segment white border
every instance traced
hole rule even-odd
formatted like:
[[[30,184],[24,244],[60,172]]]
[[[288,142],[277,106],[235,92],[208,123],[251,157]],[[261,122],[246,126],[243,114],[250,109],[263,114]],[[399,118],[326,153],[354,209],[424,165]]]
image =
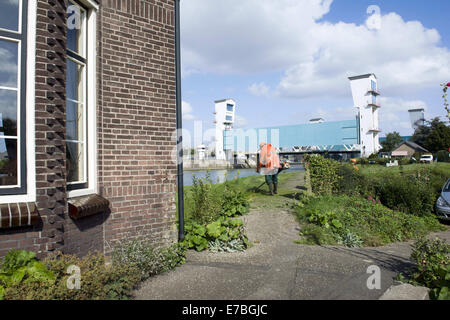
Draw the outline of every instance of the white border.
[[[97,56],[96,33],[97,11],[98,5],[94,5],[93,2],[86,0],[80,1],[91,7],[91,10],[88,10],[87,15],[87,31],[85,34],[87,38],[87,47],[86,56],[87,64],[86,101],[86,105],[85,109],[88,120],[87,123],[87,133],[86,140],[88,143],[87,153],[88,157],[88,187],[84,189],[68,191],[68,198],[98,193],[97,192],[97,122],[97,103],[96,80],[96,60]]]
[[[26,89],[27,90],[26,97],[26,123],[27,157],[26,161],[27,167],[27,194],[23,195],[10,195],[0,196],[0,204],[19,202],[36,202],[35,151],[35,65],[36,33],[36,27],[37,7],[36,0],[29,0],[28,5],[27,43],[27,55],[26,66],[27,70]]]

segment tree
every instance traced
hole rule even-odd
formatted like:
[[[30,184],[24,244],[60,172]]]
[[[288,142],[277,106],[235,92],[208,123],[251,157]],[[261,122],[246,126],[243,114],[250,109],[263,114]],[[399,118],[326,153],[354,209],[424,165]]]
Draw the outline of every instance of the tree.
[[[388,133],[386,136],[386,140],[382,142],[381,143],[382,147],[383,147],[382,151],[385,152],[389,152],[393,151],[395,147],[403,141],[403,140],[399,133],[395,131],[391,133]]]
[[[447,150],[450,146],[450,127],[446,123],[442,121],[437,117],[429,121],[425,121],[425,124],[417,128],[411,140],[429,150],[429,151],[434,153],[441,150]]]

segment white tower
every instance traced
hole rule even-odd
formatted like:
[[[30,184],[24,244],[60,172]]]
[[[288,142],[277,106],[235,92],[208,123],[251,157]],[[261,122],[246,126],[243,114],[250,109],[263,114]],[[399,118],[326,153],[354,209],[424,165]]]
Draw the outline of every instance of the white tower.
[[[422,108],[418,109],[414,109],[408,110],[410,116],[411,124],[412,127],[415,132],[419,126],[423,126],[425,122],[425,118],[424,109]]]
[[[232,99],[225,99],[221,100],[215,101],[215,118],[214,123],[216,124],[215,153],[216,159],[221,160],[226,160],[226,155],[224,149],[224,131],[232,129],[234,123],[235,117],[235,112],[236,102]]]
[[[377,79],[374,74],[367,74],[349,78],[351,85],[352,93],[354,104],[358,111],[359,135],[359,143],[361,147],[361,157],[367,157],[374,153],[377,153],[381,148],[379,141],[379,117],[378,113],[380,106],[378,99],[380,94],[378,88]]]

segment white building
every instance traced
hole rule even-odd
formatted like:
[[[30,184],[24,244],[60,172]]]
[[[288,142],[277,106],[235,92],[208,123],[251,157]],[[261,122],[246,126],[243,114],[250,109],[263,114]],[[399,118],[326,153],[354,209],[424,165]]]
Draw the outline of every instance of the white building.
[[[197,146],[197,150],[198,160],[205,160],[206,158],[206,154],[207,150],[206,146],[202,144],[202,145]]]
[[[412,127],[415,132],[419,126],[423,126],[425,123],[425,112],[424,108],[421,108],[417,109],[412,109],[408,110],[410,116],[411,124]]]
[[[232,129],[234,124],[235,116],[235,112],[236,102],[232,99],[224,99],[222,100],[215,101],[215,118],[214,122],[216,126],[215,147],[215,153],[216,159],[221,160],[226,160],[227,157],[224,151],[224,131]]]
[[[378,114],[380,107],[378,99],[380,93],[378,89],[377,79],[374,74],[367,74],[358,76],[349,77],[355,109],[356,107],[358,111],[359,122],[359,143],[361,147],[361,157],[367,157],[374,153],[377,153],[381,148],[379,141],[379,116]]]

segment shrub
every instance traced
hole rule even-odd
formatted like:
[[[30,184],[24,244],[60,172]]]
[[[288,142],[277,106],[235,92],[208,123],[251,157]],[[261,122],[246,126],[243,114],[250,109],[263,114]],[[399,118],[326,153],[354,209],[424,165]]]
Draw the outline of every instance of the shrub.
[[[219,199],[213,191],[213,184],[210,178],[209,173],[207,173],[205,178],[198,178],[193,175],[193,182],[191,190],[192,204],[192,209],[191,213],[192,219],[202,224],[211,222],[215,220],[219,217],[221,201]]]
[[[105,265],[104,255],[100,254],[95,254],[87,256],[81,259],[75,256],[57,253],[44,260],[49,270],[55,275],[55,279],[48,281],[41,281],[23,282],[18,285],[12,286],[6,289],[5,294],[5,299],[20,299],[41,300],[41,299],[74,300],[124,299],[130,297],[132,289],[136,286],[140,279],[138,270],[129,266],[125,266],[118,268],[113,268]],[[72,265],[78,266],[81,271],[81,289],[71,290],[67,288],[67,281],[71,275],[67,273],[67,268]]]
[[[413,246],[411,257],[417,265],[416,270],[413,271],[411,276],[412,282],[431,288],[430,295],[431,299],[441,299],[450,300],[450,294],[449,290],[450,286],[450,247],[446,242],[436,238],[433,240],[422,238],[421,237]]]
[[[123,244],[114,249],[112,264],[106,265],[104,255],[100,253],[92,254],[82,258],[57,252],[49,256],[42,262],[35,261],[33,253],[29,253],[17,255],[14,251],[6,256],[3,264],[7,270],[11,264],[13,254],[19,257],[14,259],[16,265],[22,265],[24,261],[28,261],[25,265],[39,263],[40,276],[24,276],[23,281],[10,282],[2,291],[5,299],[24,300],[102,300],[130,299],[133,289],[142,281],[152,275],[171,270],[180,264],[184,263],[184,247],[178,244],[165,248],[156,249],[144,242],[131,241]],[[68,289],[67,282],[72,275],[67,273],[69,266],[76,266],[80,268],[81,284],[80,289]],[[27,256],[26,260],[21,257]]]
[[[150,277],[171,270],[180,265],[185,263],[185,246],[177,243],[169,247],[156,248],[152,243],[146,241],[132,240],[121,243],[115,247],[112,253],[112,262],[115,267],[131,266],[139,270],[141,281],[145,280]]]
[[[305,167],[309,172],[309,177],[311,184],[313,193],[322,195],[323,194],[330,194],[337,191],[337,186],[339,179],[338,171],[339,167],[339,162],[331,159],[326,159],[319,155],[305,155],[305,161],[306,165]]]
[[[201,251],[212,247],[217,248],[217,246],[230,249],[235,248],[242,248],[244,249],[248,247],[248,240],[244,228],[242,220],[238,219],[233,219],[221,217],[217,220],[204,226],[193,221],[186,222],[185,228],[186,234],[184,244],[189,248],[193,248],[198,251]]]
[[[422,216],[432,213],[436,199],[436,195],[428,183],[422,179],[409,176],[394,176],[378,185],[376,192],[383,204],[390,208],[402,211],[406,213]]]
[[[449,151],[445,150],[440,150],[442,151],[438,151],[435,156],[438,162],[450,162]]]
[[[326,195],[302,201],[297,210],[297,215],[299,219],[305,226],[301,233],[307,241],[319,244],[334,244],[339,243],[352,246],[354,245],[377,246],[397,241],[402,241],[424,235],[431,231],[442,230],[441,226],[436,218],[432,216],[419,217],[387,208],[373,198],[363,199],[359,197],[342,195],[338,196]]]
[[[13,287],[17,287],[24,283],[26,285],[34,282],[41,283],[52,283],[56,276],[50,271],[47,268],[44,264],[36,259],[35,253],[22,250],[11,250],[4,258],[0,268],[0,300],[3,300],[4,295],[8,295],[7,289]]]
[[[228,184],[225,184],[225,188],[222,197],[222,204],[221,215],[227,217],[231,217],[240,216],[246,214],[249,210],[249,205],[250,207],[249,201],[247,195]]]
[[[340,166],[338,170],[338,174],[340,178],[338,184],[338,189],[339,193],[343,194],[352,195],[360,195],[365,196],[375,194],[374,184],[372,183],[358,171],[352,166],[347,164],[345,164]]]

